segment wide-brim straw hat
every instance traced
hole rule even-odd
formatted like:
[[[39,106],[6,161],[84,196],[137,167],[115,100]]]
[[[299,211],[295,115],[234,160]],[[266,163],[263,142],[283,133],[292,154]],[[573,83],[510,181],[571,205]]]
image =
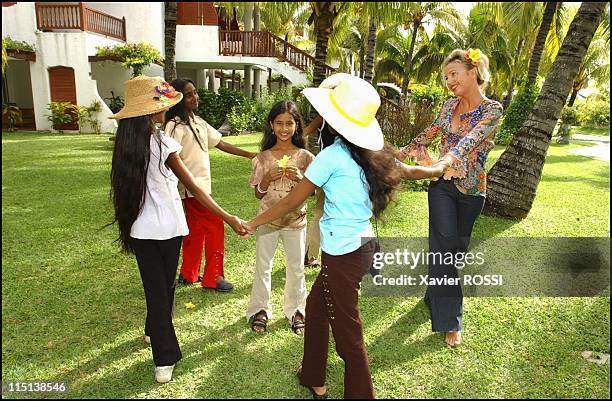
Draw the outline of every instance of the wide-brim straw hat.
[[[330,76],[323,81],[318,88],[305,88],[302,93],[326,122],[348,141],[362,148],[373,150],[381,150],[384,145],[384,138],[379,124],[375,117],[380,105],[380,96],[372,85],[359,77],[344,73],[339,73]]]
[[[125,93],[124,107],[117,113],[109,117],[116,120],[154,114],[168,109],[177,104],[182,100],[183,94],[175,89],[160,77],[151,77],[141,75],[124,82]]]

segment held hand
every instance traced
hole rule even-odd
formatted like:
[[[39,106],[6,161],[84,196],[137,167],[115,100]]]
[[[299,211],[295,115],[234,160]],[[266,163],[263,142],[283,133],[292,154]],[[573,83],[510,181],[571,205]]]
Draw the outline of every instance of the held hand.
[[[246,239],[255,232],[255,230],[249,223],[245,221],[241,221],[241,225],[243,230],[244,230],[245,234],[241,235],[240,238],[245,239]]]
[[[406,148],[402,148],[398,154],[397,155],[397,159],[403,162],[408,156],[408,151]]]
[[[445,161],[439,161],[434,164],[431,167],[432,172],[432,176],[431,180],[433,181],[437,181],[441,176],[443,176],[446,170],[449,166],[447,162]]]
[[[287,166],[285,169],[285,174],[289,179],[293,181],[298,182],[302,180],[303,176],[299,169],[297,167],[291,166]]]
[[[268,182],[272,182],[277,180],[281,178],[284,174],[284,172],[282,168],[276,166],[272,168],[268,171],[268,172],[264,178],[267,179]]]
[[[244,235],[248,234],[244,227],[243,226],[244,221],[235,215],[230,218],[227,222],[234,231],[234,232],[240,236],[244,236]]]

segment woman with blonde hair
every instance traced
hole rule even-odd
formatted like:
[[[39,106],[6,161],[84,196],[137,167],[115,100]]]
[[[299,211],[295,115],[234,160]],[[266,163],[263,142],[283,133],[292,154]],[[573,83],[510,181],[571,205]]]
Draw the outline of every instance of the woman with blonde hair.
[[[444,180],[432,182],[428,190],[429,212],[429,251],[445,255],[448,251],[455,255],[467,251],[474,224],[484,206],[486,191],[486,176],[485,165],[488,154],[494,145],[493,140],[502,112],[502,105],[498,102],[487,98],[483,92],[490,78],[488,58],[479,49],[456,49],[447,56],[442,65],[442,74],[445,84],[454,96],[444,103],[438,116],[432,124],[401,150],[399,158],[414,157],[420,166],[441,165],[445,168]],[[429,285],[424,299],[431,312],[433,332],[445,332],[445,342],[452,348],[461,342],[463,307],[463,297],[460,285],[450,286],[435,286]],[[453,264],[431,263],[429,269],[429,278],[458,277],[456,268]],[[435,162],[428,155],[427,146],[440,135],[440,158]]]

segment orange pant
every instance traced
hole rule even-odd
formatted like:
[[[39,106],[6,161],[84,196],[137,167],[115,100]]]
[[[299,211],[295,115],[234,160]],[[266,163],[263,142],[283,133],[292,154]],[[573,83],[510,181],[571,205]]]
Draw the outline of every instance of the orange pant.
[[[211,212],[194,198],[185,198],[183,201],[185,207],[186,219],[189,230],[189,234],[183,238],[183,257],[181,269],[181,275],[187,280],[191,282],[196,282],[199,274],[203,248],[205,249],[205,262],[203,278],[201,283],[203,287],[212,288],[216,288],[216,280],[218,276],[224,276],[223,268],[224,248],[224,223],[222,219]]]

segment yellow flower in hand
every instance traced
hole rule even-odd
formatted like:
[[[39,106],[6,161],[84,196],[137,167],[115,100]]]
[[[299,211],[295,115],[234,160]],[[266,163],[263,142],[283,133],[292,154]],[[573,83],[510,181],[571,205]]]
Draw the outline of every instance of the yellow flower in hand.
[[[185,306],[187,309],[191,309],[195,308],[195,304],[194,304],[190,302],[186,303],[185,302]]]
[[[471,61],[473,65],[477,65],[480,60],[481,56],[482,55],[480,50],[478,49],[474,49],[470,48],[466,53],[466,58],[470,60]]]
[[[278,167],[282,168],[286,168],[287,165],[290,159],[291,158],[287,155],[284,155],[281,159],[277,161],[277,163]]]

